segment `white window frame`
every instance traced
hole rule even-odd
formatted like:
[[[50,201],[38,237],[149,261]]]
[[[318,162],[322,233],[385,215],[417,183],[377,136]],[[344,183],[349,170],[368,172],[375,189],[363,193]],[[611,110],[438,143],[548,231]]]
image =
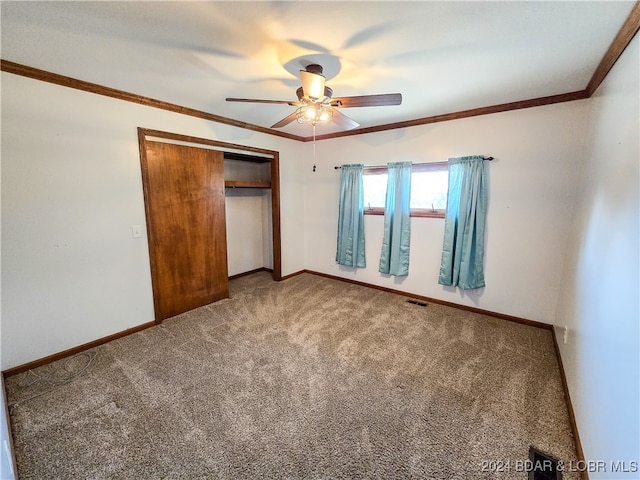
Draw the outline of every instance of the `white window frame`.
[[[435,172],[448,171],[448,162],[436,162],[428,163],[412,164],[412,173],[423,172]],[[437,209],[411,208],[410,213],[411,217],[445,218],[445,209]],[[363,175],[388,175],[388,170],[386,166],[377,166],[375,167],[366,167],[363,171]],[[384,207],[370,207],[365,205],[364,213],[368,215],[384,215]]]

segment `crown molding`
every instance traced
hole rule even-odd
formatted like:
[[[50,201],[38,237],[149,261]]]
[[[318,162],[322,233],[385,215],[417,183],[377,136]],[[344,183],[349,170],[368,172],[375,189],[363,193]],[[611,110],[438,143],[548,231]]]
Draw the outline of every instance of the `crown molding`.
[[[612,42],[595,71],[586,88],[589,96],[592,96],[605,78],[608,73],[634,37],[640,28],[640,0],[634,6],[630,14]]]
[[[584,90],[483,107],[392,123],[316,136],[315,140],[322,140],[365,134],[429,124],[465,118],[547,105],[590,98],[594,93],[632,40],[640,28],[640,1],[637,1],[628,17],[609,47]],[[206,112],[112,88],[20,64],[8,60],[0,59],[0,70],[42,81],[156,108],[266,134],[303,142],[314,141],[312,136],[304,137]]]
[[[321,140],[383,131],[429,124],[495,113],[541,106],[583,99],[590,97],[585,90],[549,96],[472,109],[456,112],[420,118],[412,120],[386,124],[370,127],[351,130],[316,136],[316,140]],[[304,137],[305,142],[312,141],[314,137]]]
[[[10,73],[87,92],[105,96],[164,110],[245,129],[298,141],[305,141],[303,137],[221,116],[136,94],[94,83],[16,63],[5,59],[0,59],[0,70]]]

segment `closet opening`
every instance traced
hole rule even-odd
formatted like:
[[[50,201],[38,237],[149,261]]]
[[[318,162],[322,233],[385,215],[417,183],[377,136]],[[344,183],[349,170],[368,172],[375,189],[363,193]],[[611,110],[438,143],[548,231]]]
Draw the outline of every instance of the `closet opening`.
[[[271,271],[274,280],[281,281],[281,257],[279,155],[277,151],[155,130],[138,128],[141,167],[156,323],[170,317],[228,296],[228,278],[259,270]]]

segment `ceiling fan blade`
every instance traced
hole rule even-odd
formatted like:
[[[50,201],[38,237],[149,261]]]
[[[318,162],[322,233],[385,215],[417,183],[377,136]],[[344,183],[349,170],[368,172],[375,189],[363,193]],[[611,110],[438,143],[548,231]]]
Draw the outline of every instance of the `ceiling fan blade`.
[[[336,97],[332,98],[331,103],[332,106],[344,108],[353,107],[385,106],[396,105],[400,105],[402,102],[402,95],[399,93],[394,93],[390,94],[366,95],[359,96],[341,97]]]
[[[284,101],[278,100],[269,100],[257,99],[235,98],[226,98],[226,101],[235,102],[244,102],[255,103],[278,104],[284,104],[293,106],[297,106],[299,102]]]
[[[332,116],[332,121],[339,125],[347,130],[353,129],[359,127],[359,124],[349,117],[343,114],[336,109],[333,109]]]
[[[271,128],[279,128],[283,127],[296,120],[297,116],[295,110],[294,112],[290,114],[278,122],[271,126]]]
[[[306,71],[300,71],[301,82],[304,95],[314,100],[321,100],[324,98],[325,86],[325,78],[323,75]]]

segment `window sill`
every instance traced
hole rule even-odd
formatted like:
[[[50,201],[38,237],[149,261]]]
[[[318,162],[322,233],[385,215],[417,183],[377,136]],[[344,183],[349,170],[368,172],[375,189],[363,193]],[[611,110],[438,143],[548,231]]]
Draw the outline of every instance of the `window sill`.
[[[412,217],[435,218],[445,218],[445,212],[442,210],[438,210],[434,211],[426,209],[411,209],[410,216]],[[384,215],[384,208],[371,208],[369,209],[365,209],[364,212],[365,215]]]

